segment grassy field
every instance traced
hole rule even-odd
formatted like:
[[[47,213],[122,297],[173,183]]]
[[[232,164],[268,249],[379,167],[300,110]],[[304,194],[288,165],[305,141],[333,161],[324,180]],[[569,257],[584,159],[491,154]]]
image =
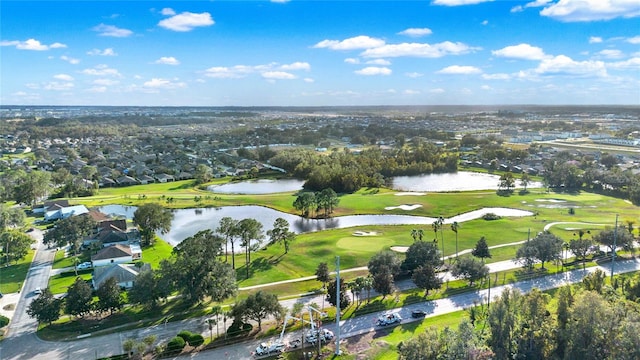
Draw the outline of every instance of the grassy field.
[[[53,294],[59,294],[66,293],[69,286],[71,286],[76,281],[76,276],[74,271],[70,271],[55,275],[50,277],[48,286]],[[92,276],[92,270],[78,270],[78,276],[85,280],[90,280]]]
[[[19,291],[25,279],[34,256],[34,250],[29,250],[28,255],[23,259],[17,262],[17,264],[13,264],[7,267],[0,267],[0,292],[4,294],[9,293],[14,293]]]

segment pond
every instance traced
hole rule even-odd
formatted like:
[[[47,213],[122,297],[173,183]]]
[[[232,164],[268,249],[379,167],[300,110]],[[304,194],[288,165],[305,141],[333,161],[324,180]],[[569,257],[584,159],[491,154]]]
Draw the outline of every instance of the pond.
[[[207,190],[215,193],[226,194],[264,194],[286,192],[297,191],[302,190],[304,182],[303,180],[291,179],[278,179],[276,180],[264,179],[254,180],[226,183],[222,185],[216,185],[208,186]]]
[[[400,176],[392,178],[392,188],[399,191],[422,192],[438,192],[461,191],[488,190],[497,190],[500,176],[491,174],[460,171],[455,173],[430,174],[410,176]],[[544,186],[539,182],[531,182],[527,188],[539,188]],[[513,174],[516,179],[515,184],[520,187],[519,175]]]
[[[344,216],[327,219],[306,219],[299,216],[286,213],[260,206],[250,205],[246,206],[229,206],[214,208],[180,209],[174,211],[174,219],[171,225],[171,230],[165,234],[158,235],[174,246],[201,230],[217,228],[220,220],[224,217],[230,217],[237,220],[252,218],[262,223],[264,232],[271,229],[276,218],[281,217],[288,221],[290,225],[290,231],[301,233],[313,232],[327,229],[346,228],[358,226],[377,225],[431,225],[437,218],[406,215],[358,215]],[[500,216],[520,217],[533,215],[532,212],[515,209],[501,208],[484,208],[445,219],[444,223],[462,222],[480,218],[486,213],[493,213]],[[131,206],[109,205],[98,209],[107,214],[118,214],[131,219],[136,208]]]

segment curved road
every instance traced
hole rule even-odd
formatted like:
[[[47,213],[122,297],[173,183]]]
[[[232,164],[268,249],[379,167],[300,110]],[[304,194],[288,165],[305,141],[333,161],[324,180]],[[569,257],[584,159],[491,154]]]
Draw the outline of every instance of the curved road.
[[[122,342],[129,338],[140,339],[152,334],[157,336],[159,342],[165,342],[184,329],[201,333],[205,336],[209,336],[209,331],[203,317],[158,325],[152,327],[93,337],[89,334],[69,342],[49,342],[41,340],[35,335],[37,323],[26,315],[26,309],[34,297],[33,290],[37,287],[46,288],[55,251],[46,249],[38,240],[38,248],[20,295],[20,300],[5,340],[0,343],[0,359],[7,360],[36,359],[50,360],[59,359],[95,359],[122,353]],[[525,293],[535,287],[544,290],[580,281],[587,274],[599,268],[609,273],[610,267],[593,267],[585,270],[575,270],[545,277],[458,295],[443,299],[416,304],[396,309],[404,319],[403,323],[420,320],[411,319],[410,314],[413,309],[424,309],[430,317],[468,308],[495,296],[508,287],[518,288]],[[188,358],[246,359],[258,344],[254,341],[236,344],[196,354],[188,354]],[[340,322],[342,338],[357,335],[375,330],[374,321],[381,315],[392,311],[383,311]],[[640,270],[640,261],[635,259],[616,262],[615,274]],[[283,306],[290,308],[296,302],[321,304],[323,296],[308,296],[302,298],[282,301]],[[488,264],[491,273],[519,267],[511,260]],[[415,287],[408,279],[396,285],[402,290]],[[288,333],[284,339],[299,337],[299,333]],[[335,324],[325,324],[325,327],[335,332]]]

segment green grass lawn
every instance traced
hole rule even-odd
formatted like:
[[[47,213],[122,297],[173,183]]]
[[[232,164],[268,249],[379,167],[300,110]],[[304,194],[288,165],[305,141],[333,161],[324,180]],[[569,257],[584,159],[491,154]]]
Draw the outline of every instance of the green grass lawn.
[[[29,250],[28,255],[23,259],[14,264],[13,263],[9,266],[5,267],[0,267],[0,292],[4,294],[19,292],[25,279],[32,261],[35,253],[34,250]]]
[[[49,278],[49,282],[48,286],[53,294],[59,294],[66,293],[69,286],[71,286],[76,281],[76,276],[74,271],[70,271],[61,274],[55,275]],[[79,270],[77,275],[86,280],[90,280],[92,277],[92,269],[86,270]]]
[[[142,249],[142,257],[141,261],[151,264],[152,269],[158,269],[161,260],[169,258],[171,254],[173,247],[162,239],[156,238],[156,240],[152,246],[149,246]]]

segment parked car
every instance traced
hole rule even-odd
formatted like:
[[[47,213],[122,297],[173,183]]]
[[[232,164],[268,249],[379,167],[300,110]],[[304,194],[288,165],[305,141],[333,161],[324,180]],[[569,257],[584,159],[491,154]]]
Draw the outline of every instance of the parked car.
[[[34,290],[34,294],[38,295],[42,294],[42,291],[40,287],[36,287]]]
[[[77,269],[80,270],[88,269],[92,268],[92,263],[90,262],[84,262],[78,265],[77,264]]]
[[[426,312],[420,309],[415,309],[417,310],[413,310],[411,314],[412,318],[421,318],[426,316]]]

